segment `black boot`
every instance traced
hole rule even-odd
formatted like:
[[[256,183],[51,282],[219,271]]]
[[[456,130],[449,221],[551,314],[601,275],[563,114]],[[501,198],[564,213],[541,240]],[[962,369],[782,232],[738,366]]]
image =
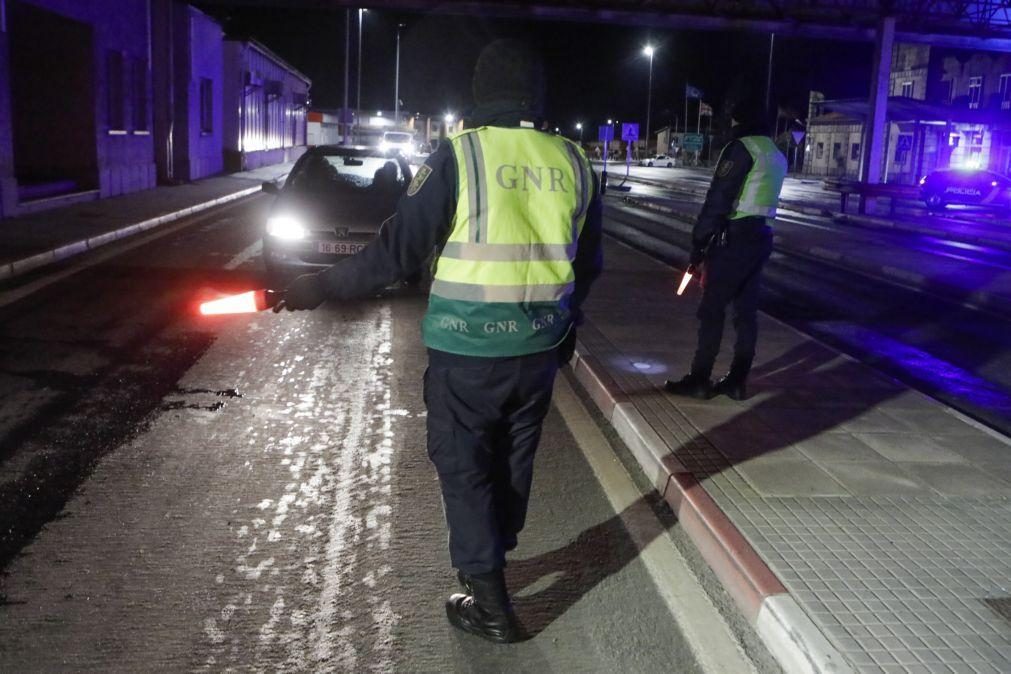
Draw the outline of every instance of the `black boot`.
[[[714,396],[712,383],[707,375],[703,375],[693,372],[688,374],[678,381],[667,379],[664,385],[664,389],[668,392],[677,395],[686,396],[698,399],[707,400]]]
[[[751,366],[751,359],[739,359],[735,358],[727,375],[721,378],[714,386],[714,395],[725,395],[733,400],[739,401],[743,400],[747,397],[746,388],[746,382]]]
[[[496,643],[512,643],[520,640],[521,634],[507,593],[503,570],[498,570],[493,572],[482,574],[469,574],[459,573],[458,578],[462,584],[472,590],[472,594],[453,594],[446,603],[446,611],[449,622],[457,628]]]

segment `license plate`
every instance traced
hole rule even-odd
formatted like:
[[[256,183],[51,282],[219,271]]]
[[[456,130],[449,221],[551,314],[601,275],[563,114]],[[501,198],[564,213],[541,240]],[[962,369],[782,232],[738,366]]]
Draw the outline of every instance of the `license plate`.
[[[318,243],[317,251],[321,253],[343,255],[352,255],[357,253],[365,247],[365,244],[348,243],[342,242],[322,241]]]

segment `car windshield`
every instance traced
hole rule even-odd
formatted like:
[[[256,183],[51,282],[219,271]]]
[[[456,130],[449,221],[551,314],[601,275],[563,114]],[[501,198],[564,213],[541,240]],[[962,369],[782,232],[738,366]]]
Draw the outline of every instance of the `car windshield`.
[[[405,177],[398,163],[385,157],[313,154],[298,166],[289,178],[287,186],[298,191],[327,191],[336,188],[348,188],[358,190],[386,190],[397,191],[406,184]]]

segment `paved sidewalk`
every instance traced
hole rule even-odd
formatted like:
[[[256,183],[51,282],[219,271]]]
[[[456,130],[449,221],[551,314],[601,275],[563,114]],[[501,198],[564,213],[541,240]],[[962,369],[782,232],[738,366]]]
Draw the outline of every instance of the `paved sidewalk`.
[[[265,167],[251,171],[215,177],[176,186],[163,186],[118,197],[85,202],[20,217],[0,220],[0,280],[21,275],[39,267],[68,258],[133,234],[258,191],[262,182],[275,180],[286,175],[294,164],[287,163]]]
[[[581,328],[576,375],[629,446],[738,605],[788,671],[1010,672],[1011,660],[1011,441],[972,423],[946,407],[764,316],[750,399],[739,404],[722,397],[706,402],[677,398],[661,391],[665,377],[682,375],[694,349],[697,285],[682,299],[672,295],[678,272],[614,242],[608,244],[606,270],[587,305],[588,324]]]

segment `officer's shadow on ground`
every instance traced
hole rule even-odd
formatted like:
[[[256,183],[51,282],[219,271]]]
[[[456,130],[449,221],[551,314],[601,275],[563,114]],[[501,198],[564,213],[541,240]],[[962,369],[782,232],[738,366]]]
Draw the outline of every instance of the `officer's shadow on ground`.
[[[753,369],[749,397],[754,398],[747,406],[735,407],[730,417],[704,431],[698,431],[692,439],[674,447],[674,454],[700,480],[738,464],[794,446],[834,430],[868,431],[881,430],[881,420],[863,417],[884,403],[899,396],[907,390],[904,386],[874,371],[868,366],[845,357],[817,343],[806,342]],[[726,461],[699,460],[698,447],[712,444]],[[688,405],[721,405],[721,400],[709,403],[678,398]],[[893,429],[900,421],[890,421]],[[693,412],[687,410],[686,414],[690,420]]]
[[[566,546],[526,559],[510,559],[506,571],[507,583],[512,594],[517,615],[529,639],[537,636],[604,580],[620,571],[639,556],[642,548],[665,531],[654,512],[661,498],[655,493],[641,497],[618,514],[585,530]],[[634,538],[629,529],[636,533]]]

